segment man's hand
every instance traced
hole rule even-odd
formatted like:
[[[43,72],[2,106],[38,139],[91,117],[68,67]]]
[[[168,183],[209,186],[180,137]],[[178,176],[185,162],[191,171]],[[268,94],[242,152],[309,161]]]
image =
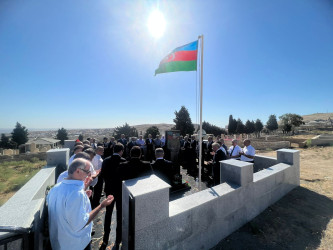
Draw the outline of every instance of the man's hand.
[[[85,191],[87,196],[89,197],[87,198],[90,198],[92,194],[92,190],[87,190]]]
[[[96,177],[98,177],[99,173],[100,175],[101,170],[95,170],[95,174],[91,176],[94,180]]]
[[[90,185],[93,180],[92,178],[88,176],[84,181],[85,190],[86,189],[90,186]]]
[[[115,198],[111,195],[110,195],[100,204],[101,206],[101,208],[103,208],[111,204],[114,199]]]

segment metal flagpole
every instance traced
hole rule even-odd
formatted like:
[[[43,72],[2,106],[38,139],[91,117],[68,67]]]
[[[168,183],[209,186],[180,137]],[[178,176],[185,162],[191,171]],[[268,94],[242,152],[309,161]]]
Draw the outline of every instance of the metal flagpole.
[[[203,42],[204,38],[203,35],[202,35],[197,38],[200,39],[201,37],[201,60],[200,64],[201,68],[201,73],[200,92],[200,124],[199,141],[199,190],[201,190],[201,176],[202,158],[202,108],[203,90]]]

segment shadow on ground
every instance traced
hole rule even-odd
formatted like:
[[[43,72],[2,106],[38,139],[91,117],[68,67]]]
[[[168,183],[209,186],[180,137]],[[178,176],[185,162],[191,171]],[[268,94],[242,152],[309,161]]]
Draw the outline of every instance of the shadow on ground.
[[[213,250],[222,249],[312,249],[316,249],[320,244],[323,232],[326,229],[327,225],[333,217],[333,201],[325,196],[321,195],[303,187],[298,187],[276,203],[268,208],[262,213],[251,221],[221,241]]]

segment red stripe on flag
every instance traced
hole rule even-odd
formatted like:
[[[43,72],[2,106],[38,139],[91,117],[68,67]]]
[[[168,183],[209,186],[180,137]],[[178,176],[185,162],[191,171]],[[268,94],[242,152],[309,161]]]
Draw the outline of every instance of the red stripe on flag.
[[[197,50],[192,50],[194,51],[178,51],[171,53],[164,58],[161,62],[160,64],[161,64],[174,61],[190,61],[197,60]]]

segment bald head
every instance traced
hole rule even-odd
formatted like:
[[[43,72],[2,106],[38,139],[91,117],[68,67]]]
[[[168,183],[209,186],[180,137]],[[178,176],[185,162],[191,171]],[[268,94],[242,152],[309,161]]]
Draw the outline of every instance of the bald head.
[[[71,175],[78,169],[86,169],[88,165],[90,169],[90,162],[88,160],[81,158],[77,158],[79,159],[74,159],[72,163],[70,165],[68,169],[68,174]]]

